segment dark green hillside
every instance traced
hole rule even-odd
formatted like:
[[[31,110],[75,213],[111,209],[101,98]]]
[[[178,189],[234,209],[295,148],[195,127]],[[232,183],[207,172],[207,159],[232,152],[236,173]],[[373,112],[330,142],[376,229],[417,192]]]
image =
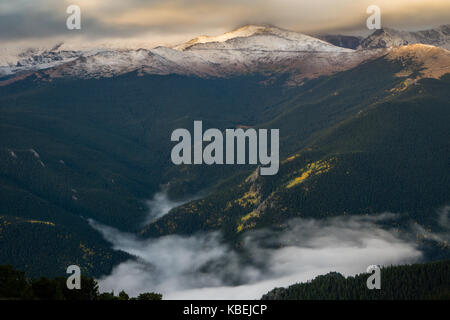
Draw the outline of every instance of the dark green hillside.
[[[450,176],[448,172],[450,153],[450,109],[449,78],[441,80],[425,80],[401,94],[372,105],[368,110],[332,129],[309,146],[309,151],[298,152],[298,157],[288,162],[289,169],[277,177],[277,181],[270,181],[270,191],[274,192],[271,207],[264,211],[266,223],[270,224],[283,219],[282,215],[293,216],[310,216],[315,217],[346,214],[374,213],[388,211],[409,214],[411,218],[422,223],[432,223],[428,219],[435,209],[447,204],[450,198]]]
[[[9,216],[0,216],[0,261],[8,261],[9,264],[22,266],[27,272],[27,276],[36,277],[43,275],[65,275],[67,267],[71,265],[79,265],[83,275],[99,275],[111,272],[112,266],[131,258],[127,253],[112,250],[107,242],[98,235],[92,232],[88,225],[74,225],[73,227],[42,220],[23,219]]]
[[[395,62],[388,62],[382,58],[367,62],[353,69],[330,76],[309,81],[302,87],[303,91],[292,98],[278,108],[269,121],[259,126],[265,128],[280,128],[281,136],[280,149],[286,157],[310,144],[323,130],[332,128],[337,124],[352,117],[373,104],[382,101],[390,94],[390,90],[400,84],[403,79],[393,76],[402,69],[401,65]]]
[[[349,214],[373,214],[388,211],[402,214],[404,221],[415,221],[439,230],[436,221],[436,210],[450,201],[450,175],[448,170],[450,162],[450,76],[439,79],[425,79],[404,89],[401,78],[389,89],[381,75],[364,80],[368,89],[359,95],[361,83],[351,81],[352,77],[365,74],[370,70],[370,63],[360,67],[368,70],[354,74],[353,70],[324,79],[315,81],[313,88],[321,91],[322,100],[316,104],[295,102],[291,107],[272,122],[279,125],[285,151],[293,140],[299,149],[285,158],[278,174],[272,177],[259,177],[247,175],[227,181],[220,190],[206,198],[175,209],[168,215],[146,228],[143,233],[150,236],[175,232],[186,233],[207,229],[222,229],[231,238],[248,229],[278,225],[291,217],[311,217],[318,218]],[[328,106],[332,106],[331,110],[342,108],[346,104],[350,105],[347,110],[360,110],[355,114],[349,113],[346,119],[335,125],[329,123],[326,129],[303,133],[303,125],[315,117],[327,121],[322,117]],[[386,70],[378,60],[371,63],[376,76],[376,70],[386,74]],[[315,108],[322,110],[321,114],[302,119],[302,110],[307,116]],[[343,92],[343,96],[332,94],[336,91]]]
[[[172,197],[207,189],[211,191],[207,197],[180,207],[143,230],[144,236],[222,229],[227,237],[234,239],[248,229],[277,225],[292,217],[328,217],[333,215],[372,213],[391,211],[402,213],[420,222],[433,223],[426,218],[449,201],[449,77],[439,80],[422,80],[416,85],[406,86],[403,79],[394,76],[403,66],[380,58],[363,64],[352,70],[310,81],[297,88],[283,87],[283,79],[269,86],[263,85],[261,76],[246,76],[229,79],[206,79],[178,76],[139,76],[135,73],[107,79],[43,81],[32,77],[0,88],[0,216],[19,222],[3,230],[5,236],[0,251],[0,263],[10,263],[32,274],[52,275],[61,273],[71,259],[79,262],[87,273],[102,272],[125,257],[113,255],[99,235],[84,220],[90,218],[126,231],[140,231],[147,209],[145,201],[166,184]],[[256,166],[173,166],[170,160],[170,133],[177,128],[192,128],[193,120],[203,120],[204,128],[230,128],[245,126],[280,129],[280,149],[283,162],[278,175],[271,177],[252,176]],[[17,247],[17,239],[22,239],[23,248],[34,245],[49,249],[20,252],[12,258],[10,251]],[[85,244],[99,254],[86,260],[79,243]],[[44,221],[56,226],[26,223],[31,220]],[[46,266],[31,263],[45,257]],[[21,228],[26,228],[26,234],[20,233]],[[52,247],[58,240],[58,249]]]
[[[450,300],[450,260],[421,264],[385,267],[381,269],[381,290],[371,290],[367,289],[366,281],[370,274],[362,274],[352,277],[346,278],[340,274],[335,272],[320,276],[306,283],[300,283],[284,288],[276,288],[266,294],[261,298],[264,300]]]
[[[383,58],[361,65],[354,69],[331,76],[309,81],[289,95],[280,104],[264,113],[264,118],[261,123],[255,126],[263,128],[280,128],[280,147],[281,157],[287,157],[292,154],[307,147],[314,139],[343,121],[354,116],[374,103],[390,96],[390,89],[398,85],[403,81],[393,75],[402,68],[398,63],[386,62]],[[209,197],[176,209],[172,213],[146,229],[142,233],[155,236],[161,234],[174,232],[189,233],[196,231],[221,227],[231,231],[236,229],[236,218],[251,211],[272,193],[272,188],[280,184],[280,178],[285,170],[290,171],[282,166],[279,173],[274,177],[259,179],[257,183],[258,195],[253,194],[250,200],[247,192],[255,184],[241,181],[252,172],[248,170],[241,175],[227,176],[227,180]],[[242,197],[246,197],[245,204],[232,204]],[[313,157],[317,157],[319,153],[315,152]]]

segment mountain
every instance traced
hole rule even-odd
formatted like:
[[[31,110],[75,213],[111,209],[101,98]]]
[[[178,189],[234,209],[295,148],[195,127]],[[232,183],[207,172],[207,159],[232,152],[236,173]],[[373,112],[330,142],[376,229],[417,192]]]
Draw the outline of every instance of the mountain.
[[[0,52],[0,78],[18,74],[50,68],[72,61],[84,55],[94,54],[95,51],[86,52],[75,50],[61,50],[62,43],[49,48],[30,48],[22,51],[16,48],[16,50],[8,50],[8,48],[3,48]]]
[[[46,80],[60,77],[97,78],[115,76],[133,71],[137,71],[143,74],[168,74],[191,75],[203,77],[228,77],[243,74],[259,73],[274,76],[280,73],[291,75],[286,83],[301,84],[304,80],[353,68],[364,61],[379,57],[385,53],[383,49],[402,45],[420,43],[449,48],[450,27],[446,25],[435,29],[416,32],[397,31],[392,29],[379,29],[364,40],[356,37],[337,35],[327,35],[317,38],[267,25],[248,25],[218,36],[202,36],[171,48],[165,47],[128,49],[107,47],[76,50],[61,43],[50,48],[28,49],[19,53],[4,49],[0,53],[0,83],[11,83],[17,75],[19,80],[33,71],[44,70],[39,77]],[[357,48],[365,50],[352,50]]]
[[[402,61],[404,68],[399,75],[407,77],[412,80],[415,81],[422,78],[431,78],[438,79],[450,72],[450,52],[447,50],[429,45],[416,44],[414,45],[403,46],[390,51],[385,58],[392,60]]]
[[[432,29],[414,32],[402,31],[389,28],[383,28],[375,31],[370,35],[366,37],[343,35],[335,35],[331,34],[319,35],[316,37],[336,46],[358,50],[365,50],[387,48],[412,44],[426,44],[444,48],[446,49],[450,49],[450,25],[442,25],[442,26]]]
[[[29,275],[65,275],[64,267],[73,264],[81,265],[83,274],[99,276],[127,257],[111,249],[100,235],[89,226],[87,218],[131,232],[139,231],[148,213],[147,200],[164,185],[170,182],[172,194],[181,195],[207,187],[237,169],[229,167],[211,171],[207,168],[189,168],[182,172],[170,162],[170,133],[177,128],[189,128],[195,119],[203,119],[205,125],[220,128],[234,127],[240,124],[252,124],[268,117],[264,114],[291,94],[278,84],[268,87],[260,85],[261,77],[243,77],[232,79],[207,79],[175,75],[140,75],[132,73],[116,77],[95,79],[56,79],[51,82],[42,82],[32,76],[0,88],[0,262],[25,269]]]
[[[159,47],[152,49],[126,49],[93,51],[87,52],[45,51],[39,56],[33,56],[21,59],[13,66],[7,66],[0,68],[4,75],[10,75],[16,72],[34,71],[40,68],[39,77],[42,82],[57,78],[72,77],[85,79],[117,76],[134,71],[144,74],[155,74],[162,75],[173,74],[205,77],[232,77],[247,74],[262,74],[270,78],[275,78],[279,75],[287,76],[286,83],[295,84],[302,83],[305,79],[333,73],[351,68],[366,60],[376,57],[384,52],[380,50],[359,51],[338,47],[321,40],[300,33],[283,30],[275,27],[249,25],[217,37],[200,37],[173,48]],[[16,80],[9,77],[2,83],[9,83]],[[79,54],[78,59],[72,56]]]
[[[358,48],[365,49],[385,48],[389,47],[406,45],[411,44],[426,44],[441,47],[446,49],[450,49],[450,25],[444,25],[437,28],[415,32],[401,31],[388,28],[385,28],[377,30],[371,35],[362,41]]]
[[[269,26],[248,26],[219,37],[198,38],[176,48],[133,49],[67,50],[61,46],[23,53],[15,63],[1,68],[10,68],[1,81],[0,92],[0,264],[10,263],[32,275],[65,275],[64,265],[79,264],[86,275],[107,274],[115,264],[131,257],[112,248],[88,223],[88,219],[145,237],[221,230],[227,240],[237,246],[246,232],[258,228],[281,226],[292,217],[312,217],[319,219],[335,215],[395,212],[440,231],[435,221],[436,209],[448,204],[450,185],[448,171],[449,145],[449,50],[427,45],[411,45],[394,48],[355,50],[341,48],[311,37]],[[177,128],[192,128],[193,120],[202,120],[206,128],[280,128],[281,164],[279,174],[273,177],[259,177],[255,166],[174,166],[170,160],[170,133]],[[174,200],[208,189],[207,195],[174,209],[151,224],[145,224],[149,209],[146,201],[163,188]],[[436,253],[447,256],[446,247],[438,241]]]
[[[386,56],[365,63],[353,69],[327,77],[308,82],[301,91],[276,108],[274,119],[255,125],[261,127],[279,128],[283,160],[278,174],[273,177],[261,177],[255,172],[229,179],[218,190],[207,197],[173,209],[170,213],[143,229],[142,234],[151,237],[174,233],[188,234],[202,230],[223,230],[231,238],[239,240],[242,231],[283,224],[287,219],[295,217],[325,217],[350,214],[373,214],[383,212],[401,212],[405,217],[432,224],[435,209],[445,205],[449,198],[450,176],[445,174],[450,150],[448,122],[450,118],[449,107],[449,50],[421,45],[414,45],[394,49]],[[435,67],[431,61],[441,61],[442,65]]]
[[[332,45],[319,39],[296,32],[285,30],[271,26],[248,25],[216,37],[212,37],[204,36],[193,39],[184,44],[174,47],[175,49],[184,51],[187,50],[236,50],[259,51],[297,51],[320,52],[352,52],[350,50]]]

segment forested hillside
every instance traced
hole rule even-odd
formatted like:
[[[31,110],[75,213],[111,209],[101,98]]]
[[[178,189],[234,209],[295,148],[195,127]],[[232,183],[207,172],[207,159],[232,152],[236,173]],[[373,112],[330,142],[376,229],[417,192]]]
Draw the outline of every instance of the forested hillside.
[[[138,76],[134,73],[111,79],[61,80],[50,83],[42,83],[32,78],[0,88],[0,263],[10,263],[33,276],[48,275],[63,275],[68,265],[79,264],[85,274],[96,276],[110,272],[111,268],[130,256],[113,250],[87,222],[88,218],[128,231],[138,231],[149,212],[145,201],[170,181],[169,193],[175,197],[213,185],[217,179],[236,170],[229,167],[202,170],[198,167],[184,168],[173,166],[170,160],[170,132],[177,128],[191,128],[194,120],[202,119],[207,126],[223,128],[252,124],[265,117],[264,113],[288,97],[291,91],[275,84],[270,88],[259,85],[260,77],[244,77],[231,80],[173,76]]]
[[[319,276],[309,282],[296,284],[285,288],[276,288],[263,296],[262,300],[421,300],[425,299],[438,300],[450,300],[450,260],[437,262],[400,266],[385,267],[381,269],[381,289],[368,290],[366,283],[369,274],[362,274],[352,277],[347,277],[335,272]]]
[[[321,218],[351,214],[356,215],[389,212],[398,213],[401,217],[395,227],[406,228],[413,222],[440,232],[437,211],[448,203],[450,196],[450,177],[448,169],[450,150],[450,104],[450,79],[448,75],[440,79],[423,79],[412,85],[405,85],[401,78],[392,77],[390,83],[388,70],[396,70],[394,66],[381,59],[363,65],[356,69],[309,83],[308,94],[304,100],[292,100],[290,106],[266,127],[280,127],[280,149],[285,151],[278,174],[271,177],[260,177],[254,172],[231,177],[207,197],[174,209],[167,215],[144,229],[142,233],[147,236],[175,233],[191,233],[196,231],[222,229],[229,238],[238,239],[244,231],[261,227],[280,226],[288,219],[296,217]],[[318,125],[312,119],[320,119],[321,125],[329,118],[337,119],[344,114],[346,118],[335,124],[329,123],[324,130],[312,131]],[[442,242],[441,246],[448,249],[448,244]]]
[[[407,69],[418,75],[422,67],[407,60],[388,60],[383,57],[362,64],[353,69],[307,81],[301,86],[287,87],[281,76],[278,82],[267,83],[263,75],[244,75],[231,78],[202,78],[172,75],[143,75],[135,72],[111,78],[77,80],[68,78],[43,83],[36,75],[0,88],[0,263],[10,263],[32,275],[62,275],[69,264],[79,264],[86,275],[99,276],[130,256],[113,250],[86,221],[92,219],[124,231],[138,233],[145,238],[171,234],[192,234],[199,231],[221,230],[225,238],[237,245],[247,230],[281,226],[289,219],[297,217],[320,218],[343,215],[378,214],[386,211],[397,213],[402,217],[396,227],[402,228],[414,221],[436,232],[440,232],[436,211],[448,204],[450,185],[448,162],[450,151],[450,90],[450,77],[412,81],[402,72]],[[280,132],[280,171],[275,177],[261,177],[256,174],[257,166],[174,166],[170,160],[170,133],[177,128],[192,130],[193,120],[202,120],[205,128],[278,128]],[[207,196],[178,207],[150,225],[142,226],[149,211],[145,201],[162,188],[166,189],[172,199],[188,196],[201,190],[208,190]],[[434,256],[445,257],[448,252],[448,243],[433,244]]]

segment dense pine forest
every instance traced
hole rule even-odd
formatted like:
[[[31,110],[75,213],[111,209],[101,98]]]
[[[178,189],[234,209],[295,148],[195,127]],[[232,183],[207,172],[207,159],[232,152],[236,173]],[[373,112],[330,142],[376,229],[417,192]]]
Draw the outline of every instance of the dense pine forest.
[[[345,277],[339,273],[333,272],[319,276],[307,283],[299,283],[286,288],[277,288],[262,296],[263,300],[450,300],[450,260],[421,264],[385,267],[381,269],[381,289],[377,289],[369,290],[366,284],[369,274],[360,274],[353,277]]]
[[[161,300],[163,295],[156,293],[143,293],[135,297],[131,297],[124,291],[119,292],[116,296],[114,292],[100,293],[96,279],[81,276],[81,289],[77,289],[69,290],[66,285],[66,278],[62,277],[58,277],[51,279],[44,277],[37,279],[27,279],[24,272],[16,270],[10,266],[0,266],[0,300]]]

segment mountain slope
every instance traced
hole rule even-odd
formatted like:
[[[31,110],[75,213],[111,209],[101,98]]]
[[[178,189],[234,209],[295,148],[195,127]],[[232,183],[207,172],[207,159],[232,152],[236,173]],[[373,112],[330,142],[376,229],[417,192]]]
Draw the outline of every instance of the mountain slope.
[[[65,276],[67,267],[71,265],[79,265],[83,275],[99,276],[111,272],[113,266],[131,258],[127,253],[114,250],[99,235],[92,233],[88,224],[77,217],[66,218],[65,223],[61,223],[57,218],[50,221],[23,218],[1,215],[0,220],[0,261],[16,266],[24,267],[28,276],[38,277],[52,275]],[[31,203],[30,199],[24,198],[18,200],[16,196],[23,195],[17,192],[12,200],[25,202],[25,209],[33,210],[27,207]],[[56,214],[65,214],[60,208],[52,208]],[[67,223],[69,219],[71,223]]]
[[[415,32],[401,31],[388,28],[385,28],[377,30],[371,35],[362,41],[359,48],[366,49],[384,48],[412,44],[426,44],[441,47],[448,50],[450,49],[450,25],[444,25],[434,29]]]
[[[402,46],[391,51],[387,56],[388,59],[393,60],[401,60],[405,67],[399,75],[400,76],[408,76],[411,80],[415,80],[423,78],[431,78],[438,79],[450,72],[450,51],[440,48],[428,45],[416,44],[414,45]]]
[[[450,26],[446,25],[434,29],[416,32],[399,31],[387,28],[376,31],[364,40],[355,37],[330,35],[317,38],[267,25],[248,25],[219,36],[202,36],[171,48],[166,47],[148,48],[117,48],[106,46],[95,48],[75,50],[72,46],[60,43],[50,48],[37,48],[18,51],[4,49],[0,51],[0,80],[11,82],[38,70],[50,70],[41,77],[46,78],[65,77],[94,78],[109,77],[136,71],[147,74],[169,74],[192,75],[204,77],[225,77],[255,73],[270,74],[274,76],[281,73],[292,73],[290,84],[303,83],[304,78],[315,78],[321,75],[334,73],[352,68],[364,61],[383,55],[386,48],[417,43],[433,45],[449,49]],[[364,49],[355,51],[355,48]]]
[[[299,216],[319,218],[332,215],[372,213],[394,211],[432,225],[431,212],[448,202],[449,104],[448,50],[420,45],[377,50],[342,50],[316,39],[283,31],[258,29],[226,36],[224,41],[195,41],[182,50],[161,47],[150,50],[103,50],[40,71],[9,78],[0,87],[0,213],[2,218],[0,263],[10,263],[33,274],[61,274],[72,256],[88,272],[105,272],[124,257],[107,246],[99,234],[88,226],[86,219],[92,219],[128,232],[141,232],[145,238],[175,233],[190,234],[198,231],[223,230],[228,240],[236,240],[249,229],[282,225],[286,219]],[[280,128],[282,166],[275,177],[257,177],[256,166],[174,166],[170,160],[170,133],[177,128],[192,128],[193,120],[203,120],[204,128]],[[208,196],[175,209],[154,223],[143,227],[148,211],[145,201],[163,187],[172,197],[182,197],[208,188]],[[27,247],[46,246],[28,253]],[[289,51],[293,48],[307,48],[307,52]],[[41,259],[47,259],[45,264],[33,265]],[[29,237],[23,237],[20,230],[25,230]],[[322,46],[328,50],[317,52]]]
[[[297,51],[320,52],[352,52],[352,50],[336,46],[316,38],[299,33],[285,30],[276,27],[270,26],[247,25],[234,31],[215,37],[202,37],[196,38],[182,45],[173,47],[178,50],[204,50],[208,49],[223,50],[275,51]]]
[[[0,251],[0,263],[11,263],[35,275],[63,274],[69,262],[76,260],[89,275],[107,272],[111,266],[121,261],[105,243],[101,236],[86,223],[88,218],[131,232],[139,229],[148,212],[146,201],[165,184],[170,181],[170,193],[180,195],[186,191],[195,192],[236,171],[236,168],[190,168],[182,172],[170,162],[170,133],[177,128],[190,128],[196,119],[203,119],[205,126],[225,129],[243,124],[251,125],[268,117],[265,113],[291,95],[291,90],[275,84],[269,88],[258,84],[264,78],[248,77],[229,79],[202,79],[195,77],[143,75],[131,73],[123,76],[104,79],[78,80],[57,79],[51,82],[41,82],[31,77],[0,88],[0,215],[19,222],[5,226]],[[80,242],[97,252],[105,250],[110,258],[84,260]],[[27,247],[44,246],[45,249],[28,251]],[[49,224],[30,224],[29,220],[49,222]],[[47,261],[48,265],[31,263],[40,259]],[[12,251],[18,255],[11,259]],[[24,235],[20,229],[28,230]]]
[[[370,214],[388,211],[400,213],[417,221],[433,224],[435,209],[445,205],[450,197],[450,177],[447,173],[450,152],[448,124],[450,120],[449,93],[450,79],[448,75],[438,79],[424,79],[416,81],[414,85],[408,84],[407,78],[398,76],[404,68],[422,69],[423,64],[410,60],[407,67],[402,59],[393,59],[390,55],[362,65],[355,69],[313,82],[308,87],[308,96],[312,101],[305,99],[291,100],[283,113],[279,112],[276,118],[260,127],[280,128],[281,149],[284,157],[279,173],[273,177],[260,177],[252,175],[231,179],[216,192],[205,198],[174,209],[167,215],[145,228],[141,233],[146,236],[156,236],[173,233],[190,233],[201,230],[223,229],[230,239],[249,229],[279,225],[291,217],[312,217],[316,218],[347,214]],[[327,124],[321,131],[311,119],[322,122],[330,118],[337,122]],[[316,132],[312,131],[310,126],[316,126]]]
[[[33,50],[14,62],[0,68],[0,77],[3,73],[3,85],[24,78],[23,73],[42,70],[36,74],[43,81],[51,81],[52,79],[69,77],[86,79],[91,78],[101,78],[121,75],[133,71],[143,74],[156,74],[161,75],[174,74],[206,77],[233,77],[241,75],[261,74],[275,78],[289,74],[288,84],[300,84],[307,78],[315,78],[321,75],[334,73],[354,67],[363,61],[382,55],[384,50],[357,51],[335,46],[329,43],[313,37],[269,26],[259,26],[249,25],[223,35],[214,37],[200,37],[173,48],[159,47],[152,49],[101,49],[85,51],[61,51],[59,47],[36,54]]]

